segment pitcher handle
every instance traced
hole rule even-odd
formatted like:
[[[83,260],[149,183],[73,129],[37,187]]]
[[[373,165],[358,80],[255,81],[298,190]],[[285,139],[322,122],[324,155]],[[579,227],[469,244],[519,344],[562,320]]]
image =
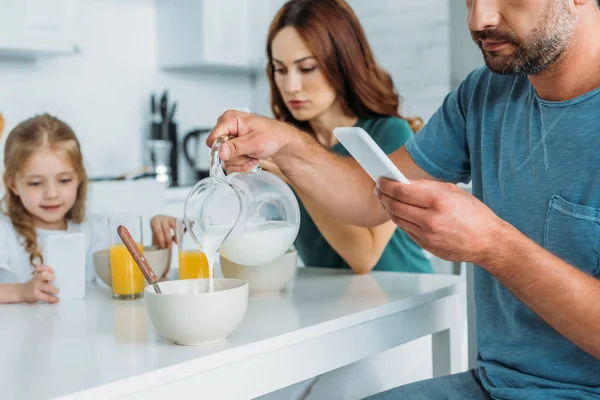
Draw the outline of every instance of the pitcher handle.
[[[225,180],[226,178],[224,165],[223,161],[219,158],[219,150],[222,144],[233,137],[229,137],[224,135],[218,137],[213,144],[210,155],[210,175],[212,178]],[[260,171],[262,169],[259,163],[251,170],[247,173],[252,173]]]

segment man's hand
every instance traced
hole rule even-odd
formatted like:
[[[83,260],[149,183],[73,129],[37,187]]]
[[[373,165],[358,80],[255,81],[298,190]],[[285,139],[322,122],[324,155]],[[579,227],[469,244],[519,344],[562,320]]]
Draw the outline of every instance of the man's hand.
[[[218,137],[223,135],[233,137],[221,146],[219,153],[220,158],[224,161],[226,170],[230,172],[244,172],[253,168],[258,162],[271,157],[276,164],[278,156],[290,147],[295,138],[301,138],[304,134],[291,126],[273,119],[237,111],[229,110],[219,118],[217,123],[207,140],[207,145],[211,146]]]
[[[453,184],[437,182],[428,180],[414,181],[409,184],[404,184],[382,178],[377,185],[376,194],[393,221],[424,249],[441,258],[450,261],[462,261],[480,264],[485,261],[494,245],[500,240],[506,224],[481,202]]]

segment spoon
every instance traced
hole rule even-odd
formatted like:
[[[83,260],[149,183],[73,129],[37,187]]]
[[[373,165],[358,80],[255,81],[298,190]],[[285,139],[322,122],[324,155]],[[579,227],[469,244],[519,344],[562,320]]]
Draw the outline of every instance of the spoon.
[[[118,234],[127,249],[135,261],[137,265],[148,282],[153,285],[156,293],[163,294],[158,284],[158,279],[142,253],[139,249],[136,243],[125,226],[119,225],[117,229]]]

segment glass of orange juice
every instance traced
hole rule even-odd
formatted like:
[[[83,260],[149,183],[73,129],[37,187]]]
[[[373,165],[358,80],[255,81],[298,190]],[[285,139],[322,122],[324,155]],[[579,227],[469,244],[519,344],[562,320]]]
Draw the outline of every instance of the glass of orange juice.
[[[193,241],[190,235],[186,230],[185,224],[183,219],[177,219],[176,224],[176,237],[178,249],[179,273],[179,279],[192,279],[209,278],[209,270],[208,261],[204,253],[200,250],[198,245]]]
[[[121,300],[127,300],[136,299],[142,297],[145,284],[144,278],[138,266],[118,235],[117,230],[119,225],[125,226],[137,244],[141,252],[143,252],[142,229],[142,220],[140,216],[130,215],[121,215],[117,216],[110,216],[108,220],[110,239],[110,253],[111,281],[113,294],[113,298]]]

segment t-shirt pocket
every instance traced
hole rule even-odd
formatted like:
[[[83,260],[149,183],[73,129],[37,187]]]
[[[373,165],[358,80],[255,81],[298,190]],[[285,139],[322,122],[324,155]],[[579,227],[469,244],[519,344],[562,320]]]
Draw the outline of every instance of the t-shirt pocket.
[[[557,195],[553,195],[550,200],[545,226],[544,237],[544,248],[586,273],[596,277],[600,276],[600,209],[584,205],[572,203]]]

